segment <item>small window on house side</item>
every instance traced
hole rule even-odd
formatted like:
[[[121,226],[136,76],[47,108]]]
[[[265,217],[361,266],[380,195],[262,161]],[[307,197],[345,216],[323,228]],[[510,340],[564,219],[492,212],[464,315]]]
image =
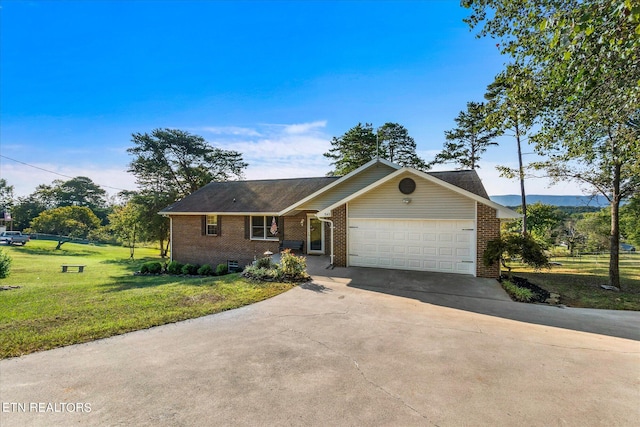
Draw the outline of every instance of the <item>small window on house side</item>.
[[[278,218],[274,216],[251,216],[251,239],[258,240],[278,240]]]
[[[214,236],[218,235],[218,216],[216,215],[207,215],[206,218],[206,234]]]

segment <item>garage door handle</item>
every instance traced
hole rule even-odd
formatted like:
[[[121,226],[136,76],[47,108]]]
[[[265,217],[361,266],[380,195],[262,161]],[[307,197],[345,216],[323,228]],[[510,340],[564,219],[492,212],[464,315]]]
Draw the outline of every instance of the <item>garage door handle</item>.
[[[464,263],[474,263],[474,261],[470,261],[464,260],[460,262]]]
[[[347,228],[360,228],[357,226],[350,226]]]
[[[464,228],[461,230],[466,231],[473,231],[476,229],[470,228]]]

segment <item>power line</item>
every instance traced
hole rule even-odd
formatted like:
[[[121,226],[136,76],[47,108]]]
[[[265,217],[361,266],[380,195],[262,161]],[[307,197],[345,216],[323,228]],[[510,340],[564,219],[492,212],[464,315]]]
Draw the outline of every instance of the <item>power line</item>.
[[[26,166],[46,172],[67,178],[72,179],[77,178],[63,174],[53,171],[49,170],[15,159],[0,154],[0,157],[22,164]],[[108,188],[115,190],[124,191],[128,191],[124,189],[96,183],[97,186]]]

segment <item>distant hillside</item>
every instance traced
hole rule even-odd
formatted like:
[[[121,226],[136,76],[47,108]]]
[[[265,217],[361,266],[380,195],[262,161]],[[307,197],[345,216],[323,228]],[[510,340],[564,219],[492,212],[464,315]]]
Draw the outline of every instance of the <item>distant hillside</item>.
[[[590,197],[592,196],[574,195],[527,195],[526,199],[528,204],[539,202],[550,205],[559,206],[579,206],[602,207],[608,206],[608,201],[602,196]],[[490,196],[491,200],[504,206],[519,206],[521,202],[521,198],[520,195],[501,195],[497,196]]]

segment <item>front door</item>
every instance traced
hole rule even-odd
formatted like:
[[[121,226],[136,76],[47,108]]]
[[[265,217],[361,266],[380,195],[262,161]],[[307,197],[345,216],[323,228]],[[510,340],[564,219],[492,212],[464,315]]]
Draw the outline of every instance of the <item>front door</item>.
[[[308,214],[307,219],[307,253],[312,254],[325,254],[325,245],[324,238],[325,234],[324,223],[314,216]]]

